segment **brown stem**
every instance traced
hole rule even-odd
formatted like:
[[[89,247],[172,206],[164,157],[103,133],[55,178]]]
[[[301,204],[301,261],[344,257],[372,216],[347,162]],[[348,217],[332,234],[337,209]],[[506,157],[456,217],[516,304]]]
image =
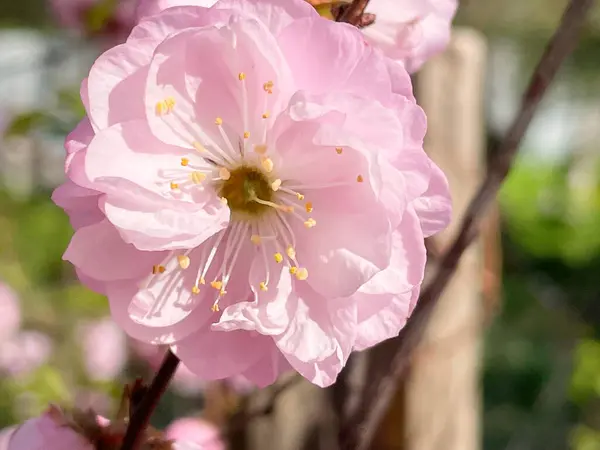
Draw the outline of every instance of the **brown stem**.
[[[412,353],[423,334],[429,318],[442,292],[450,280],[464,251],[478,234],[478,226],[485,210],[493,200],[510,169],[521,142],[538,106],[561,65],[577,44],[579,33],[586,16],[595,0],[571,0],[564,13],[560,24],[546,48],[532,76],[528,87],[523,95],[520,110],[499,146],[491,163],[487,175],[467,209],[458,234],[449,249],[442,258],[434,278],[422,293],[417,306],[410,321],[398,337],[385,344],[390,350],[389,355],[382,359],[381,367],[376,374],[371,375],[373,390],[365,393],[366,407],[362,408],[343,425],[341,436],[343,440],[342,447],[346,449],[367,450],[387,410],[397,388],[397,381],[407,368]]]
[[[142,442],[143,437],[148,426],[150,418],[156,408],[160,399],[166,390],[170,381],[175,373],[180,361],[178,357],[168,350],[158,371],[138,407],[134,410],[121,446],[121,450],[137,450]]]
[[[337,22],[343,22],[348,23],[355,26],[360,26],[362,23],[362,18],[365,10],[370,0],[353,0],[351,4],[344,7],[340,15],[336,19]]]

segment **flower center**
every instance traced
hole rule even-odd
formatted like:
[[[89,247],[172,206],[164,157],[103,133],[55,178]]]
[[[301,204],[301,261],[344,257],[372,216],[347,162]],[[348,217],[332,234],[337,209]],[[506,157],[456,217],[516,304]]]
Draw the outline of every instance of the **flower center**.
[[[225,198],[229,207],[233,213],[242,213],[254,216],[259,216],[271,208],[265,202],[272,202],[274,194],[271,184],[263,172],[256,168],[249,166],[243,165],[229,172],[229,178],[220,182],[220,185],[216,187],[220,197]]]

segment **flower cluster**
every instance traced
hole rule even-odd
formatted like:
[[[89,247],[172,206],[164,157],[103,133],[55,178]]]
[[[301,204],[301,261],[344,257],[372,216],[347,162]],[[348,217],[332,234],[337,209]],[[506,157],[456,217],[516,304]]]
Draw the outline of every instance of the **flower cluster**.
[[[292,368],[320,387],[333,383],[352,351],[365,349],[398,334],[415,307],[426,264],[425,238],[443,229],[450,220],[450,202],[446,177],[422,150],[427,118],[414,99],[409,75],[403,65],[387,56],[355,27],[322,19],[308,3],[300,0],[221,0],[207,8],[195,1],[163,0],[138,23],[125,43],[112,48],[97,59],[80,91],[88,115],[67,138],[66,182],[55,191],[53,199],[69,214],[75,233],[65,254],[84,284],[108,297],[113,318],[129,335],[141,341],[169,345],[191,371],[207,381],[241,375],[260,386],[271,384],[281,372]]]

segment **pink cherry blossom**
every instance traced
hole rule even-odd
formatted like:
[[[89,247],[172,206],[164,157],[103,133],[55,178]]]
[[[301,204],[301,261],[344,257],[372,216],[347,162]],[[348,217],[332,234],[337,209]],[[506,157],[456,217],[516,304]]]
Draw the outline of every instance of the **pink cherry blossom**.
[[[28,374],[47,362],[53,350],[53,344],[50,338],[46,334],[36,331],[29,331],[25,330],[15,334],[9,339],[0,342],[0,370],[5,372],[14,376]]]
[[[363,30],[369,42],[381,48],[390,57],[403,63],[410,73],[417,71],[428,59],[440,52],[447,46],[450,36],[451,23],[458,5],[458,0],[371,0],[366,11],[376,15],[374,23]]]
[[[182,418],[176,420],[169,425],[165,431],[166,437],[180,442],[194,443],[204,450],[224,450],[226,446],[221,438],[219,429],[215,426],[208,422],[199,418]]]
[[[64,27],[75,30],[83,34],[104,37],[115,43],[119,43],[125,40],[135,23],[137,0],[50,0],[51,9],[59,24]],[[100,18],[101,23],[93,23]],[[106,19],[101,16],[107,14]],[[93,16],[98,14],[98,18]]]
[[[122,331],[115,322],[108,318],[82,324],[79,331],[86,371],[92,380],[107,381],[117,377],[125,365],[127,359],[126,338]]]
[[[57,407],[50,407],[47,412],[38,417],[28,420],[15,429],[11,437],[7,450],[94,450],[94,446],[84,437],[75,432],[72,428],[65,426],[62,413]]]
[[[311,6],[300,0],[221,0],[211,8],[179,5],[146,17],[134,29],[127,42],[108,51],[96,61],[81,89],[88,116],[67,140],[67,182],[54,193],[54,199],[69,214],[76,231],[64,257],[75,265],[83,282],[108,296],[113,317],[131,337],[155,344],[169,344],[186,366],[203,380],[222,379],[239,375],[262,387],[291,367],[319,386],[331,385],[352,351],[367,348],[399,333],[416,303],[426,261],[424,238],[444,229],[450,219],[450,200],[445,176],[422,150],[427,119],[415,101],[407,70],[366,43],[357,28],[320,18]]]
[[[14,291],[7,285],[0,282],[0,342],[9,338],[17,332],[21,323],[21,314],[19,301]]]

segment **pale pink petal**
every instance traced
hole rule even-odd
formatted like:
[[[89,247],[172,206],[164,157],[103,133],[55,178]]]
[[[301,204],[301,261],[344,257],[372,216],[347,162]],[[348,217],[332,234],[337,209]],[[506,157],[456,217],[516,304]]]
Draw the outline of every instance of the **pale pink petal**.
[[[277,348],[274,343],[270,343],[270,348],[266,355],[243,373],[243,377],[260,389],[273,384],[279,377],[279,376],[293,370],[293,368]],[[241,388],[237,387],[236,390],[239,392]]]
[[[448,182],[444,174],[441,170],[435,163],[431,162],[431,167],[432,171],[428,189],[423,195],[415,200],[412,204],[419,218],[424,237],[428,237],[446,228],[451,221],[452,207]]]
[[[190,6],[211,7],[218,0],[139,0],[136,13],[139,20],[147,17],[155,15],[166,9],[181,6]]]
[[[223,379],[243,372],[256,363],[264,354],[271,338],[259,334],[255,332],[239,331],[224,332],[202,329],[180,341],[172,348],[175,352],[185,363],[191,371],[195,373],[201,378],[206,380]]]

